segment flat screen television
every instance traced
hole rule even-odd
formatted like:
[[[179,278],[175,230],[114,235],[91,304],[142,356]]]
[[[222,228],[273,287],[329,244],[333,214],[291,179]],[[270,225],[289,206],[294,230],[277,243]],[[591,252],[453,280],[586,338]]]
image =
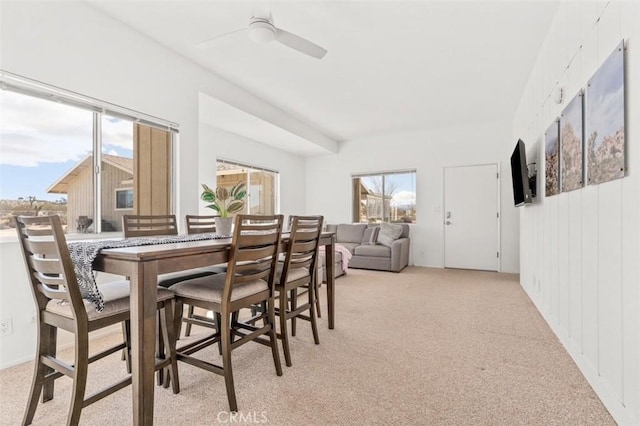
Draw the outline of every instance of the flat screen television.
[[[526,150],[524,142],[520,139],[519,139],[511,157],[511,165],[512,179],[514,202],[515,206],[520,206],[532,202],[532,190],[531,190],[526,159]]]

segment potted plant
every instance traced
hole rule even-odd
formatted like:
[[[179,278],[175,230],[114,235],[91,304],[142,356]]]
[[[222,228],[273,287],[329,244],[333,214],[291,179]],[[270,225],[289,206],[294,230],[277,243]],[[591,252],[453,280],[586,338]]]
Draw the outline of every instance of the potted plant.
[[[230,189],[218,185],[215,190],[202,183],[203,191],[201,195],[201,199],[211,204],[205,206],[216,211],[219,216],[215,218],[216,226],[216,233],[222,235],[227,236],[231,236],[231,231],[233,219],[230,215],[241,211],[245,207],[246,185],[242,182],[238,182]]]

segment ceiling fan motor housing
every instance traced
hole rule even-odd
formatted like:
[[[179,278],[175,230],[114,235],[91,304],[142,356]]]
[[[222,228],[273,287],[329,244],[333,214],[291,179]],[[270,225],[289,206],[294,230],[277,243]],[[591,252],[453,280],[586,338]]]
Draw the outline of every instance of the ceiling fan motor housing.
[[[276,39],[276,34],[277,30],[271,21],[263,18],[257,18],[253,17],[249,25],[249,36],[253,41],[257,42],[266,43],[271,42]]]

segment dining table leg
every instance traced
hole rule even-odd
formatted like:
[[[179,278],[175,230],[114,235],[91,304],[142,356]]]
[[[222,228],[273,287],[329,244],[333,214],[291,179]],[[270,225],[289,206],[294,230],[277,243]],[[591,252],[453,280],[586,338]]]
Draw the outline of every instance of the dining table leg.
[[[157,262],[150,262],[136,262],[135,272],[130,275],[130,286],[131,332],[132,340],[131,344],[133,421],[133,425],[153,425],[154,395],[155,347],[157,300],[157,291],[147,291],[157,286]]]
[[[328,322],[329,329],[334,329],[334,320],[335,292],[335,241],[336,239],[335,234],[332,234],[330,244],[325,245],[326,263],[327,285],[327,300]]]

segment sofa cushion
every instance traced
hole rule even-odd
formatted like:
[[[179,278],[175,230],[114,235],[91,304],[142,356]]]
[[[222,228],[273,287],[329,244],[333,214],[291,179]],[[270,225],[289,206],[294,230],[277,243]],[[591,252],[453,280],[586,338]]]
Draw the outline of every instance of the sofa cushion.
[[[342,243],[356,243],[357,245],[361,244],[363,238],[364,232],[367,226],[366,224],[339,224],[337,227],[336,238],[337,242]]]
[[[382,223],[380,226],[380,230],[378,236],[377,243],[391,248],[392,243],[402,235],[404,230],[402,226],[398,224],[394,224]]]
[[[339,244],[340,244],[346,248],[351,254],[355,254],[354,253],[355,248],[361,245],[360,242],[356,243],[343,242],[339,242]]]
[[[377,241],[377,239],[378,233],[380,228],[377,226],[373,227],[369,227],[365,230],[363,238],[361,244],[366,245],[375,245]]]
[[[391,255],[391,248],[383,245],[362,245],[355,248],[355,255],[358,256],[383,257],[389,258]]]
[[[410,226],[407,224],[403,223],[401,224],[397,224],[402,227],[403,230],[402,233],[399,238],[409,238],[410,234]]]

